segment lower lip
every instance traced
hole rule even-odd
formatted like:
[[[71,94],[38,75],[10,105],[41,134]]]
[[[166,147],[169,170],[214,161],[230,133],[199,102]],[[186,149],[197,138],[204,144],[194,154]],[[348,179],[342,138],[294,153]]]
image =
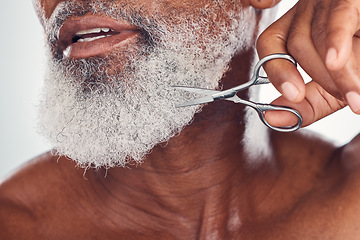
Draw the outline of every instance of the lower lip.
[[[139,33],[138,31],[126,30],[116,35],[102,38],[95,40],[87,42],[77,42],[72,44],[65,49],[63,53],[65,58],[79,59],[80,58],[87,58],[107,53],[108,52],[115,48],[124,48],[130,40],[135,38]]]

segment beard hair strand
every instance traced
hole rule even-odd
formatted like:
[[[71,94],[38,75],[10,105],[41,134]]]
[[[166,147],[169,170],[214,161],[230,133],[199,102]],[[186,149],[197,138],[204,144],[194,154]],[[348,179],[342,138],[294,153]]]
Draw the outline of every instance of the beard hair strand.
[[[192,21],[178,26],[176,31],[162,31],[161,36],[156,33],[149,33],[152,45],[143,44],[136,55],[115,51],[102,58],[98,57],[78,60],[73,60],[54,57],[53,46],[49,46],[49,67],[45,82],[39,114],[40,131],[50,140],[55,147],[58,155],[64,155],[74,160],[82,167],[103,167],[108,168],[118,166],[124,167],[130,164],[141,163],[146,155],[159,143],[166,142],[177,134],[191,122],[195,113],[201,110],[199,106],[176,108],[176,104],[198,98],[198,95],[173,89],[174,85],[216,89],[230,61],[236,52],[246,49],[252,41],[255,24],[254,9],[243,9],[237,13],[228,13],[233,20],[231,24],[220,24],[218,33],[202,38],[197,35],[198,29],[203,27],[203,23],[210,20]],[[150,21],[154,24],[160,29],[167,29],[168,23]],[[64,9],[69,8],[73,2],[69,1]],[[49,30],[50,35],[55,31]]]

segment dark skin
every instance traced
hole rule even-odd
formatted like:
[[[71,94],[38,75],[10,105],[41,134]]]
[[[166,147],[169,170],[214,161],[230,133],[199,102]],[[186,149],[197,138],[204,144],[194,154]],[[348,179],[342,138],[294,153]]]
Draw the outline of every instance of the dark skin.
[[[269,137],[272,153],[271,160],[259,159],[260,164],[249,167],[247,161],[248,157],[242,146],[244,109],[242,105],[221,101],[206,105],[201,113],[196,114],[193,122],[183,130],[180,135],[171,139],[166,145],[157,145],[140,166],[128,168],[115,168],[107,170],[79,169],[73,161],[47,153],[31,161],[0,186],[0,239],[357,239],[360,234],[359,218],[360,214],[360,160],[357,154],[360,148],[360,135],[345,146],[340,148],[321,138],[301,131],[285,134],[271,131]],[[231,63],[231,69],[222,80],[225,89],[240,84],[239,79],[246,79],[251,68],[249,63],[253,56],[253,49],[235,56]],[[55,1],[45,1],[41,2],[47,17],[52,12]],[[259,8],[271,7],[273,1],[249,1],[253,6]],[[258,43],[260,55],[275,50]],[[296,105],[303,100],[290,101],[284,98],[290,104]],[[311,119],[305,119],[305,124],[311,124]],[[279,121],[275,115],[270,117],[274,121]],[[347,103],[336,100],[341,106]],[[284,46],[276,43],[273,48]],[[275,83],[277,79],[270,74]]]

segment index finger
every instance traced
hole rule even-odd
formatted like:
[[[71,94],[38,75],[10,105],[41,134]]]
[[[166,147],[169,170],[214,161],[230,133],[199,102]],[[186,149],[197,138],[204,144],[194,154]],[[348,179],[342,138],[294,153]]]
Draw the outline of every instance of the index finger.
[[[273,60],[264,64],[264,69],[273,85],[288,99],[295,102],[299,102],[304,98],[305,92],[305,86],[302,78],[296,67],[290,61],[277,60]],[[296,6],[295,6],[277,21],[275,22],[260,35],[257,41],[257,49],[260,59],[264,58],[266,56],[276,53],[280,53],[289,54],[287,48],[287,40],[289,32],[296,10]]]

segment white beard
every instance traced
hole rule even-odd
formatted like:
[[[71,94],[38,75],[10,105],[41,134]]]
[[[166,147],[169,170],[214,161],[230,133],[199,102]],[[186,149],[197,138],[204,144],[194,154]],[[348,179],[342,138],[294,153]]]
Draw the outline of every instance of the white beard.
[[[177,31],[166,31],[154,47],[149,50],[142,49],[140,54],[127,59],[126,63],[117,61],[118,52],[111,53],[103,59],[59,60],[49,57],[49,67],[44,87],[43,96],[40,106],[40,121],[41,131],[54,145],[58,154],[67,156],[76,161],[81,167],[104,167],[125,166],[129,163],[140,163],[155,145],[167,141],[179,133],[184,127],[190,123],[194,115],[201,108],[195,107],[175,108],[175,105],[199,97],[188,93],[173,89],[173,85],[191,86],[216,89],[231,59],[235,53],[248,47],[252,43],[255,24],[255,11],[251,8],[242,10],[237,14],[228,15],[234,19],[230,26],[222,26],[219,30],[220,34],[206,36],[206,41],[199,43],[197,34],[196,27],[202,27],[202,22],[197,26],[196,21],[177,26]],[[125,66],[123,72],[106,73],[106,67],[118,65]],[[83,83],[88,76],[102,79],[96,79],[91,86]],[[166,29],[166,23],[156,23],[162,25],[162,29]]]

